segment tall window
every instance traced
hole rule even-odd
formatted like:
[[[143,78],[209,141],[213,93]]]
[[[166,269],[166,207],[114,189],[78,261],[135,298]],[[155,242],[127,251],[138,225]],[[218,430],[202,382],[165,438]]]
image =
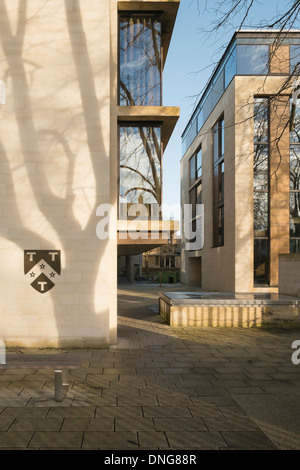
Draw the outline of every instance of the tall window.
[[[138,203],[146,205],[157,204],[161,205],[161,131],[159,126],[136,125],[134,126],[129,125],[127,126],[120,126],[120,179],[119,188],[120,204],[134,204]]]
[[[159,15],[143,14],[137,14],[137,15],[130,13],[120,16],[119,37],[120,44],[119,49],[120,53],[119,62],[119,104],[122,106],[135,106],[149,105],[156,106],[161,105],[161,20]]]
[[[202,149],[200,146],[198,149],[189,160],[190,183],[189,198],[189,202],[192,207],[192,229],[195,233],[196,227],[196,218],[197,214],[196,209],[197,204],[202,204]]]
[[[253,199],[254,241],[254,285],[269,285],[269,110],[268,99],[264,98],[256,98],[254,101],[254,151],[253,174]]]
[[[290,133],[290,253],[300,253],[300,99],[298,99],[296,109],[293,127]]]
[[[221,117],[216,123],[213,128],[213,246],[220,246],[224,245],[224,117]]]

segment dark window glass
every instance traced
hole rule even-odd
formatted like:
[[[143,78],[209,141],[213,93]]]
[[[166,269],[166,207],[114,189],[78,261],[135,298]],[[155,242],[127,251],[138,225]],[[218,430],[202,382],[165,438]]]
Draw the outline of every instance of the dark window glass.
[[[137,105],[161,105],[161,22],[159,17],[150,15],[144,15],[138,16],[120,16],[120,55],[119,60],[120,100],[120,105],[130,106]]]
[[[264,145],[254,145],[254,173],[253,175],[254,191],[264,190],[268,190],[269,178],[269,165],[268,146]]]
[[[217,122],[214,127],[213,130],[213,146],[214,162],[216,162],[218,160],[219,156],[219,123]]]
[[[121,203],[135,203],[152,204],[156,203],[161,204],[161,182],[160,127],[144,126],[120,126],[120,186],[119,190]]]
[[[293,74],[299,74],[300,60],[300,45],[290,45],[290,72]]]
[[[264,284],[265,285],[269,284],[269,271],[268,267],[269,261],[269,141],[269,121],[268,100],[264,98],[255,98],[254,103],[254,145],[253,168],[253,225],[254,241],[254,285]]]
[[[224,147],[225,143],[224,141],[225,137],[224,124],[224,119],[223,117],[220,121],[219,126],[220,124],[220,157],[223,157],[224,155]]]
[[[224,119],[222,116],[217,122],[213,128],[213,154],[214,158],[213,167],[213,202],[214,206],[213,225],[213,246],[220,246],[224,244]]]
[[[224,245],[224,206],[222,206],[218,208],[218,246],[220,246]]]
[[[293,125],[292,129],[290,133],[290,142],[293,143],[300,143],[300,99],[298,99],[296,103],[295,111],[293,121]]]
[[[298,192],[291,192],[290,195],[290,236],[295,238],[300,238],[300,191],[296,191]]]
[[[224,200],[224,161],[218,165],[218,202],[220,202]]]
[[[293,253],[300,253],[300,100],[298,99],[296,103],[293,125],[290,134],[290,251]]]
[[[268,45],[237,45],[237,74],[244,75],[264,75],[268,73],[269,51]]]
[[[300,253],[300,239],[290,239],[290,252],[293,253]]]
[[[255,239],[254,242],[254,281],[255,285],[261,284],[266,286],[269,282],[268,266],[269,254],[268,239]]]
[[[189,163],[189,167],[190,181],[190,185],[191,185],[195,182],[196,178],[196,156],[194,155],[190,158]]]
[[[225,87],[226,89],[232,79],[236,73],[236,48],[234,48],[225,65]]]
[[[290,148],[290,190],[293,191],[300,191],[300,145],[291,145]]]

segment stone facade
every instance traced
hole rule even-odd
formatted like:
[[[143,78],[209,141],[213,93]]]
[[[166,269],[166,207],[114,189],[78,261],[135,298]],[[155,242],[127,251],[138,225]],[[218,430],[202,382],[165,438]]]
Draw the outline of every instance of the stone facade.
[[[186,149],[181,161],[181,196],[182,206],[189,203],[190,182],[189,177],[189,161],[200,145],[202,149],[202,204],[204,204],[204,245],[201,251],[187,251],[183,243],[181,266],[181,281],[187,284],[200,286],[204,291],[235,292],[278,292],[278,257],[280,253],[288,253],[290,248],[289,189],[289,127],[287,123],[289,116],[289,95],[292,91],[291,86],[270,105],[269,172],[269,247],[270,251],[269,262],[269,284],[265,286],[254,285],[254,256],[253,241],[254,231],[253,204],[254,124],[253,120],[254,98],[258,96],[275,96],[285,81],[289,65],[289,46],[284,44],[276,49],[276,54],[271,55],[270,74],[259,75],[235,74],[214,106],[200,129]],[[213,135],[212,128],[220,117],[224,115],[224,190],[225,194],[224,213],[224,243],[219,246],[214,246],[213,235]],[[273,38],[266,33],[240,31],[237,35],[241,44],[269,44],[270,51]],[[286,41],[292,36],[295,43],[300,41],[298,32],[291,32]]]
[[[1,78],[6,84],[6,104],[1,105],[0,222],[0,298],[0,336],[7,346],[54,347],[104,347],[117,341],[117,236],[101,239],[95,234],[99,218],[97,208],[102,204],[109,204],[117,213],[118,187],[118,120],[121,113],[117,104],[118,86],[118,8],[137,9],[157,8],[170,2],[95,0],[60,0],[20,2],[16,0],[6,0],[0,4]],[[42,261],[25,274],[24,259],[38,260],[41,250],[52,253],[44,267]],[[50,257],[60,261],[60,269],[55,271]],[[55,286],[50,290],[42,290],[50,280]],[[39,291],[30,284],[37,278],[44,281],[37,281]]]

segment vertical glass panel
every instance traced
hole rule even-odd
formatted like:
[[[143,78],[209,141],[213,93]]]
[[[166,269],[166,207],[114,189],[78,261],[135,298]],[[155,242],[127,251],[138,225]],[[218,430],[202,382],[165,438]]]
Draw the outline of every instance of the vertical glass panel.
[[[291,73],[295,73],[299,72],[300,62],[300,45],[290,45],[290,71]]]
[[[139,16],[120,16],[120,55],[119,59],[120,65],[120,105],[128,106],[139,105],[161,105],[161,20],[156,16],[147,15]]]
[[[254,101],[254,142],[258,143],[259,142],[268,142],[269,138],[268,133],[268,100],[263,98],[256,98]]]
[[[213,128],[213,146],[214,162],[216,162],[218,160],[219,156],[219,123],[217,122]]]
[[[202,204],[202,184],[201,182],[198,186],[197,184],[196,191],[196,203],[198,204]]]
[[[121,203],[132,203],[151,204],[156,203],[161,204],[161,163],[160,128],[149,126],[140,127],[122,126],[120,129],[120,185],[119,190]]]
[[[197,115],[197,132],[200,132],[198,131],[202,128],[203,122],[203,112],[202,107],[201,107]]]
[[[224,201],[224,162],[221,162],[218,166],[218,202]]]
[[[258,237],[268,236],[268,227],[269,223],[268,218],[268,193],[262,192],[254,192],[253,195],[254,217],[254,236]]]
[[[225,118],[222,118],[219,123],[220,129],[219,127],[220,137],[220,152],[219,157],[224,156],[225,137],[224,119]]]
[[[196,156],[194,155],[190,158],[189,163],[189,167],[190,181],[190,185],[191,185],[195,182],[196,178],[196,164],[195,159],[196,161]]]
[[[290,253],[300,253],[300,239],[291,239],[290,242]]]
[[[215,80],[212,86],[211,95],[211,103],[212,107],[216,107],[215,106],[223,94],[224,90],[224,70],[221,70],[220,74],[219,75]]]
[[[232,52],[227,61],[225,65],[225,87],[226,89],[232,79],[236,73],[236,48],[234,48],[233,52]]]
[[[291,132],[290,133],[290,142],[295,143],[300,143],[300,99],[297,99],[294,118],[293,123],[293,128]]]
[[[197,153],[196,156],[196,164],[197,176],[196,174],[197,179],[201,177],[202,175],[202,149],[200,148]]]
[[[263,284],[268,284],[268,260],[269,256],[268,239],[255,239],[254,242],[254,285]]]
[[[296,191],[300,191],[300,145],[291,145],[290,148],[290,189]]]
[[[268,45],[237,45],[237,74],[244,75],[264,75],[268,73],[269,51]]]
[[[224,206],[222,206],[218,208],[218,236],[219,240],[218,241],[218,245],[224,245]]]
[[[192,217],[193,219],[196,215],[196,188],[193,188],[189,193],[189,203],[191,204],[192,208]]]
[[[300,191],[298,192],[291,192],[290,195],[290,236],[296,238],[300,238]]]
[[[268,160],[269,162],[268,153],[268,146],[262,145],[254,145],[254,170],[253,177],[254,191],[261,190],[268,190],[268,183],[269,175]]]

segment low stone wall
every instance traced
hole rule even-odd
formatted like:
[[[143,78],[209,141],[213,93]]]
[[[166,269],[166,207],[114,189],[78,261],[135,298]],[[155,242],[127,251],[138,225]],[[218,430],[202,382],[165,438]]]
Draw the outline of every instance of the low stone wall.
[[[159,308],[160,314],[170,326],[218,327],[251,327],[272,324],[289,323],[296,324],[300,323],[300,301],[295,300],[287,301],[270,302],[270,304],[260,302],[251,304],[241,301],[239,304],[235,302],[222,304],[216,300],[215,306],[212,301],[209,305],[199,301],[185,305],[170,299],[166,295],[161,295],[159,299]]]
[[[279,254],[279,293],[292,296],[300,297],[300,253],[295,253],[291,254]]]

